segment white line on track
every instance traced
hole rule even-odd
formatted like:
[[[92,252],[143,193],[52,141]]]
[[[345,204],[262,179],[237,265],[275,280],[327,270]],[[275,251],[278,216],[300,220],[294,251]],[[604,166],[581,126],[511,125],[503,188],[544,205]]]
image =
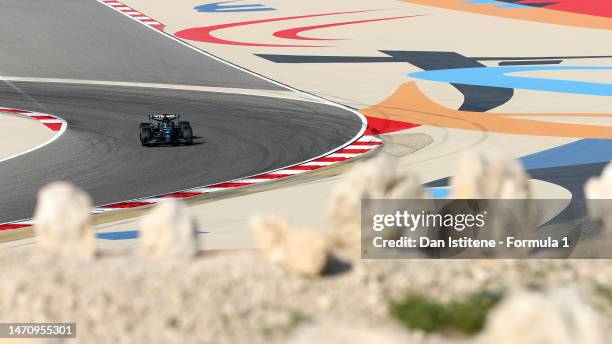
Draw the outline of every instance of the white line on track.
[[[280,91],[256,89],[218,87],[205,86],[184,85],[157,83],[126,82],[118,81],[87,80],[79,79],[43,78],[6,76],[0,76],[0,80],[15,82],[50,83],[106,86],[129,87],[178,90],[235,94],[296,100],[314,102],[312,101],[321,102],[310,97],[303,96],[292,91]]]

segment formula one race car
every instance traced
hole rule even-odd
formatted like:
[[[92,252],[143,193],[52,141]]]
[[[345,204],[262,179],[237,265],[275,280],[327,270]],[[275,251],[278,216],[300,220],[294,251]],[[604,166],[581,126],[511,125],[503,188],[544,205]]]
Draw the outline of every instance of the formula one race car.
[[[185,121],[176,121],[181,116],[178,114],[153,114],[148,116],[151,122],[147,123],[140,123],[140,140],[143,146],[148,146],[158,144],[168,144],[175,145],[184,144],[191,145],[193,142],[193,138],[192,129],[189,122]]]

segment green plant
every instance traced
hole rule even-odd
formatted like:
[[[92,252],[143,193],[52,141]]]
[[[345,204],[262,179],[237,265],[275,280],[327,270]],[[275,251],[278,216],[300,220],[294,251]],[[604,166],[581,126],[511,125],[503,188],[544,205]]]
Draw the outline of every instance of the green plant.
[[[612,304],[612,288],[604,285],[602,284],[597,283],[596,286],[596,292],[600,295],[605,299],[606,299],[608,303]]]
[[[390,304],[391,315],[409,328],[418,329],[429,332],[460,333],[470,335],[477,333],[482,329],[485,323],[487,313],[502,297],[501,293],[486,291],[480,291],[463,300],[457,300],[447,303],[441,303],[426,297],[419,295],[410,295],[399,302]]]

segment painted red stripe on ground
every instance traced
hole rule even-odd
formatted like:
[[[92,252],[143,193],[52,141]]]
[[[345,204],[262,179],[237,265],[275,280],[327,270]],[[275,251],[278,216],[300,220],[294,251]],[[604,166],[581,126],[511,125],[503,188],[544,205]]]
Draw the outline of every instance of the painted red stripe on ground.
[[[30,111],[23,110],[17,109],[0,109],[0,111],[4,112],[13,113],[30,113]]]
[[[366,130],[365,135],[376,135],[388,133],[416,127],[421,126],[418,124],[408,122],[404,122],[393,120],[375,117],[367,117],[368,125]]]
[[[29,224],[1,224],[0,227],[0,231],[5,230],[19,229],[20,228],[31,227],[31,225]]]
[[[101,0],[105,3],[117,10],[124,13],[133,18],[143,23],[148,26],[152,27],[158,30],[163,31],[166,27],[166,25],[162,24],[157,21],[126,5],[118,1],[110,0],[111,1],[105,0]],[[138,16],[144,17],[146,18],[135,18]],[[119,8],[120,7],[127,7],[127,9]],[[125,13],[127,12],[138,12],[136,13]]]
[[[122,202],[106,205],[100,207],[103,208],[117,208],[121,209],[128,208],[132,208],[144,206],[154,204],[150,202],[141,202],[137,201],[135,202]]]
[[[299,165],[297,166],[296,166],[285,168],[285,170],[313,170],[318,169],[325,166],[319,165],[321,166],[316,165],[312,165],[304,166]]]
[[[362,149],[343,149],[336,152],[333,154],[359,154],[368,152],[371,149],[367,149],[366,148]]]
[[[344,161],[350,159],[346,157],[322,157],[324,158],[320,158],[312,162],[339,162]]]
[[[160,196],[158,197],[163,198],[188,198],[201,195],[205,193],[199,192],[176,192],[174,193],[168,194]]]
[[[612,3],[608,0],[560,0],[550,1],[539,1],[549,3],[545,8],[569,12],[612,18]],[[523,3],[532,3],[535,1],[523,1]]]
[[[29,117],[34,118],[38,120],[53,120],[58,118],[52,116],[46,115],[34,115]]]
[[[369,142],[365,141],[357,141],[350,144],[351,145],[382,145],[382,142],[380,141],[373,141]]]
[[[364,23],[397,19],[401,19],[405,18],[416,17],[416,15],[409,16],[404,16],[373,19],[353,21],[334,23],[301,27],[292,28],[278,31],[272,34],[273,36],[281,38],[297,40],[317,40],[321,41],[334,40],[339,40],[337,39],[321,38],[307,37],[301,36],[301,33],[308,31],[332,27],[341,26]]]
[[[209,186],[211,188],[231,188],[245,186],[249,185],[253,185],[255,183],[236,182],[230,182],[226,183],[222,183]]]
[[[278,179],[288,177],[293,175],[291,174],[276,174],[270,173],[272,174],[266,174],[255,176],[248,179]]]
[[[295,16],[284,17],[264,19],[231,23],[214,25],[210,26],[191,28],[179,31],[174,34],[178,38],[195,41],[219,44],[257,47],[320,47],[322,46],[306,45],[274,44],[270,43],[259,43],[235,41],[218,38],[213,35],[213,32],[225,29],[256,24],[290,20],[327,16],[376,11],[378,10],[363,10],[359,11],[351,11],[315,14]]]
[[[54,131],[59,131],[61,129],[62,123],[42,123],[50,129]]]

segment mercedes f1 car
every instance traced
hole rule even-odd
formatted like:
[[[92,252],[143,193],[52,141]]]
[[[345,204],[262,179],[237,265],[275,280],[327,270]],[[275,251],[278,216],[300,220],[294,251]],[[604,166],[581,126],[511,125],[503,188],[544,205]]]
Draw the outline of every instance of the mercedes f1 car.
[[[189,122],[185,121],[177,121],[181,115],[178,114],[153,114],[149,116],[149,123],[140,123],[140,141],[143,146],[147,146],[159,144],[166,144],[175,145],[184,144],[189,145],[193,143],[193,136],[192,129]]]

